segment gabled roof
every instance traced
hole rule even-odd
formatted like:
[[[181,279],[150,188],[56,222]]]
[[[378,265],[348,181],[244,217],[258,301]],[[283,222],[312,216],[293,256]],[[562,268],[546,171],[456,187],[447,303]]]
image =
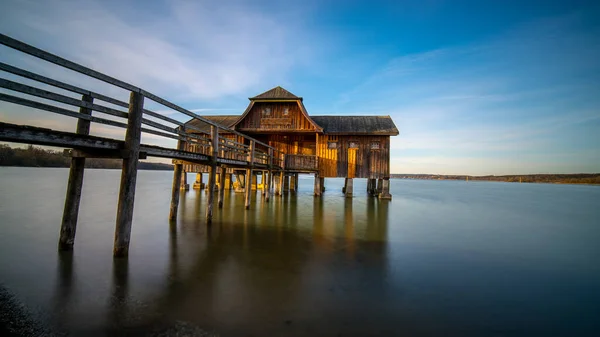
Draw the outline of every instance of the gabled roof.
[[[328,134],[365,135],[387,135],[394,136],[399,134],[399,132],[390,116],[311,116],[314,122],[323,128],[323,133]]]
[[[240,116],[238,115],[204,115],[202,117],[218,124],[224,127],[230,128],[233,126]],[[184,124],[187,126],[191,125],[201,130],[201,131],[194,129],[190,129],[190,132],[194,133],[201,132],[210,133],[210,124],[207,123],[194,118]]]
[[[280,99],[287,100],[302,100],[302,97],[298,97],[280,86],[278,86],[271,89],[256,96],[249,98],[251,100],[282,100]]]

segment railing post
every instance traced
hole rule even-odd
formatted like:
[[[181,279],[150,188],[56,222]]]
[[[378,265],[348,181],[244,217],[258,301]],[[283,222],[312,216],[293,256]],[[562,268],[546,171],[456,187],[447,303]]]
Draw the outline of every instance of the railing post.
[[[248,209],[250,208],[251,193],[252,187],[252,180],[254,160],[254,153],[255,145],[253,140],[251,140],[247,159],[249,163],[249,167],[246,171],[246,176],[245,199],[245,208]]]
[[[72,250],[74,242],[76,231],[80,201],[83,184],[85,162],[85,158],[80,158],[72,157],[70,167],[68,184],[67,188],[63,215],[60,232],[59,245],[59,250]],[[82,119],[78,119],[76,133],[83,135],[89,135],[90,125],[90,121]],[[92,115],[92,109],[81,107],[79,111],[81,114]],[[93,98],[88,95],[82,95],[82,101],[90,103],[93,103]]]
[[[128,124],[126,132],[124,148],[120,189],[118,202],[113,255],[119,257],[127,256],[129,246],[133,214],[136,183],[139,158],[141,135],[141,126],[143,111],[144,97],[140,92],[131,91],[130,98],[128,116]]]
[[[207,202],[206,219],[208,224],[212,223],[213,210],[214,192],[216,181],[216,175],[219,139],[218,128],[212,124],[211,129],[211,147],[210,145],[211,160],[209,176],[208,197]]]

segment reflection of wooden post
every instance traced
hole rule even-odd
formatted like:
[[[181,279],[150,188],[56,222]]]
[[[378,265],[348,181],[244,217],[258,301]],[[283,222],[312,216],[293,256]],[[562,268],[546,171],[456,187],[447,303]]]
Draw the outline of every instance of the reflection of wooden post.
[[[210,146],[211,154],[211,162],[209,176],[209,182],[207,203],[206,218],[208,224],[212,223],[213,209],[214,193],[216,182],[217,159],[218,155],[218,129],[215,125],[211,125],[211,148]]]
[[[253,169],[254,155],[254,151],[255,145],[253,140],[251,140],[249,150],[248,157],[247,161],[248,160],[250,167],[246,170],[245,203],[245,208],[248,209],[250,208],[250,202],[251,198]]]
[[[218,208],[222,208],[223,206],[224,195],[225,185],[226,172],[226,168],[222,166],[221,169],[220,176],[218,200]]]
[[[112,254],[116,257],[127,256],[128,252],[133,214],[135,192],[139,159],[141,135],[141,125],[143,113],[144,96],[138,92],[131,92],[129,107],[127,128],[124,145],[124,158],[122,164],[122,171],[117,211],[114,246]]]
[[[63,215],[60,232],[59,245],[59,250],[70,250],[73,248],[76,231],[80,201],[83,184],[85,161],[85,157],[72,157],[70,167],[68,184],[67,188]],[[78,119],[76,133],[83,135],[89,135],[90,125],[90,120]],[[82,115],[91,115],[93,111],[89,108],[81,107],[79,111]],[[82,101],[92,104],[93,98],[88,95],[82,95]]]

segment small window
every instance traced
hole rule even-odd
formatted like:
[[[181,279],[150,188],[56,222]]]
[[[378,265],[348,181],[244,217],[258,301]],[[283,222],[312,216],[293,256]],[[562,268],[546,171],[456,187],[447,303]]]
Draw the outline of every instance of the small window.
[[[269,107],[265,107],[267,108],[263,108],[262,112],[263,116],[270,116],[271,114],[271,108]]]
[[[286,106],[283,110],[283,115],[287,116],[288,114],[289,116],[289,108],[287,107]]]
[[[350,141],[349,144],[349,148],[355,149],[359,148],[359,143],[356,141]]]
[[[337,149],[337,142],[328,142],[328,149]]]
[[[371,149],[374,150],[379,150],[380,148],[380,142],[371,142]]]

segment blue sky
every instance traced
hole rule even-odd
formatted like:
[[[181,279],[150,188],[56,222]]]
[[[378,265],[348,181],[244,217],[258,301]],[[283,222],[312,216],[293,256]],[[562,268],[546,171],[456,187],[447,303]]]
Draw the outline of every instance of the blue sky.
[[[370,115],[391,115],[401,132],[392,141],[392,173],[497,174],[600,172],[600,5],[594,1],[341,1],[270,2],[266,1],[40,1],[3,0],[0,16],[1,32],[139,86],[201,114],[239,114],[246,108],[248,98],[279,84],[303,98],[309,114]],[[17,123],[31,122],[59,129],[72,130],[75,121],[0,103],[0,120]],[[20,56],[5,47],[0,47],[2,60],[125,98],[127,93],[116,93],[99,83],[78,79],[72,74]],[[96,134],[117,136],[123,131],[100,126],[91,130]],[[146,139],[162,145],[169,142],[159,139]]]

